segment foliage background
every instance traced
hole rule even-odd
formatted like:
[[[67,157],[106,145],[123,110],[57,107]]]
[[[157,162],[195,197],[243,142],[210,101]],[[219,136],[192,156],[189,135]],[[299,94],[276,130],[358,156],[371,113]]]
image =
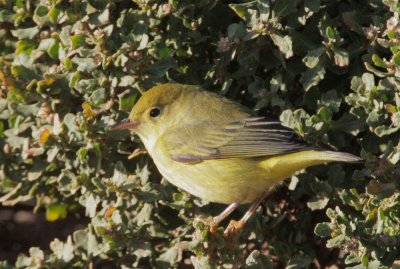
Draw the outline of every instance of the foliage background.
[[[48,221],[60,221],[72,215],[87,216],[90,222],[62,240],[54,239],[48,248],[33,247],[15,260],[1,261],[0,268],[192,268],[306,268],[341,267],[356,268],[385,268],[400,266],[399,166],[400,92],[399,88],[400,44],[399,3],[395,0],[344,1],[326,0],[189,1],[185,0],[156,1],[147,0],[0,0],[0,189],[2,206],[9,207],[33,202],[35,212],[45,212]],[[360,165],[333,164],[311,168],[294,176],[270,196],[258,210],[234,247],[227,246],[219,234],[212,238],[201,224],[193,227],[194,216],[216,214],[224,207],[206,203],[179,191],[161,178],[147,156],[127,157],[140,146],[140,141],[128,132],[111,132],[108,128],[125,117],[142,92],[151,86],[168,81],[201,85],[251,107],[261,115],[277,118],[311,142],[362,156],[367,161]],[[247,209],[244,205],[233,217],[238,218]],[[209,248],[214,248],[213,255],[206,255]]]

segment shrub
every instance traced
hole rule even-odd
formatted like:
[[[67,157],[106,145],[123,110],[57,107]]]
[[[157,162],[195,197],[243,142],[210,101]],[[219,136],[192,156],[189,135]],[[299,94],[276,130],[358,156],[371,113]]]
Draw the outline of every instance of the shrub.
[[[400,111],[400,37],[399,4],[397,0],[343,1],[312,0],[306,1],[277,0],[231,1],[204,0],[196,2],[184,0],[155,1],[151,0],[29,0],[0,0],[0,161],[0,192],[2,205],[11,205],[34,199],[36,203],[35,210],[45,209],[48,220],[59,220],[82,207],[91,220],[87,228],[76,231],[64,241],[55,239],[46,252],[33,246],[27,255],[20,255],[15,263],[15,268],[171,268],[190,268],[192,264],[197,268],[270,268],[274,265],[290,268],[315,267],[335,264],[340,267],[359,268],[387,268],[399,265],[400,227],[399,205]],[[227,248],[219,234],[213,238],[202,225],[192,226],[194,216],[216,214],[223,208],[191,197],[162,180],[148,157],[130,155],[140,147],[140,141],[128,132],[111,132],[109,127],[125,118],[142,92],[151,86],[168,81],[200,85],[251,107],[261,115],[277,118],[312,143],[328,145],[335,149],[360,154],[366,160],[365,165],[333,164],[311,168],[292,177],[288,184],[277,189],[256,213],[233,248]],[[0,268],[12,268],[11,263],[2,261]],[[206,255],[211,245],[214,249],[213,255]]]

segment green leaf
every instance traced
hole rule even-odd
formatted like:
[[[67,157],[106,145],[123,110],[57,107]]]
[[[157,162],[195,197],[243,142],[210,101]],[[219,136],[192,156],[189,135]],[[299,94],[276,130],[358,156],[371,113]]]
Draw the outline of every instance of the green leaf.
[[[68,87],[69,86],[71,88],[75,88],[76,85],[80,78],[80,73],[81,72],[77,71],[73,73],[70,79]]]
[[[167,251],[163,253],[157,258],[157,262],[165,265],[166,262],[169,266],[171,266],[177,263],[178,257],[178,248],[174,246],[168,249],[167,250]]]
[[[11,30],[12,35],[18,38],[19,39],[32,39],[38,34],[40,30],[38,26],[33,26],[35,27],[26,28],[22,28],[14,30]]]
[[[320,81],[324,79],[326,71],[326,69],[321,65],[317,65],[316,67],[307,70],[301,74],[300,82],[303,86],[304,90],[307,91],[312,87],[318,85]]]
[[[76,49],[83,45],[85,41],[85,40],[84,36],[80,35],[74,35],[70,37],[72,48],[72,49]]]
[[[4,22],[13,23],[14,19],[14,14],[15,16],[14,12],[13,12],[9,10],[4,9],[0,9],[0,22]]]
[[[58,147],[55,146],[53,147],[49,150],[47,152],[47,160],[49,163],[53,162],[60,150]]]
[[[97,16],[97,20],[100,24],[101,25],[105,25],[109,23],[110,17],[110,12],[108,8],[107,8],[102,11],[104,12],[102,12]]]
[[[335,29],[330,26],[329,25],[326,29],[326,33],[325,31],[326,36],[330,39],[334,39],[332,40],[336,39],[336,33]]]
[[[73,240],[75,243],[77,248],[81,248],[87,251],[87,254],[91,257],[98,255],[101,251],[99,248],[99,245],[97,241],[95,236],[88,230],[90,229],[80,229],[82,230],[78,230],[73,233]]]
[[[287,59],[293,56],[292,39],[289,35],[283,36],[279,34],[271,34],[270,36],[273,41],[275,45],[277,45],[279,49],[284,55],[286,59]]]
[[[343,12],[342,15],[343,21],[346,26],[352,31],[357,33],[360,35],[364,35],[365,33],[362,24],[361,25],[362,21],[359,13],[357,10],[352,10],[354,11]]]
[[[252,15],[249,14],[249,10],[254,7],[252,6],[257,2],[255,1],[250,1],[252,2],[237,4],[229,4],[229,6],[236,14],[238,16],[242,19],[246,21],[246,18],[248,18]]]
[[[355,253],[349,253],[349,255],[347,255],[345,260],[345,264],[349,264],[360,263],[360,261],[361,261],[359,256]]]
[[[98,106],[104,103],[106,99],[106,90],[103,88],[99,88],[92,93],[89,98],[89,102],[95,106]]]
[[[18,54],[24,53],[25,54],[29,55],[36,46],[37,45],[35,41],[25,40],[19,40],[16,45],[16,49],[15,53]]]
[[[324,52],[324,48],[321,47],[313,50],[310,50],[307,54],[303,59],[304,64],[309,68],[314,68],[320,62],[320,58],[323,54]]]
[[[68,236],[66,243],[61,242],[60,240],[56,239],[50,243],[50,247],[51,249],[57,257],[59,259],[66,263],[70,262],[74,257],[74,247],[73,245],[71,236]]]
[[[375,65],[382,68],[387,68],[388,66],[386,62],[380,58],[377,54],[373,54],[372,56],[372,60]]]
[[[17,78],[22,79],[32,80],[38,77],[37,76],[37,75],[33,70],[22,65],[14,65],[11,70],[12,74]]]
[[[329,248],[337,248],[342,246],[345,241],[345,235],[341,234],[332,238],[327,241],[326,246]]]
[[[379,77],[386,77],[390,74],[387,72],[385,72],[378,69],[371,65],[370,63],[366,62],[364,64],[366,69],[374,74]]]
[[[289,263],[285,268],[286,269],[292,269],[303,268],[307,268],[312,262],[313,258],[310,256],[302,254],[297,254],[299,255],[294,255],[294,256],[290,258]]]
[[[279,0],[281,1],[276,1],[274,6],[273,11],[275,17],[285,17],[291,14],[296,12],[297,10],[296,6],[296,2],[291,0]]]
[[[96,211],[98,202],[99,199],[92,194],[88,194],[90,195],[87,197],[85,202],[86,214],[88,217],[92,218],[96,215]]]
[[[156,50],[157,54],[160,59],[167,58],[168,58],[172,56],[172,52],[169,48],[165,47],[161,47]]]
[[[40,248],[36,247],[31,247],[29,250],[29,255],[33,258],[40,260],[44,260],[44,253]]]
[[[160,77],[164,76],[169,69],[178,67],[174,59],[163,59],[156,62],[148,68],[148,72],[155,76],[156,77]]]
[[[306,0],[308,1],[304,1],[304,4],[306,11],[307,9],[315,13],[319,11],[321,7],[321,1],[319,0]]]
[[[375,134],[379,137],[381,137],[393,134],[399,131],[400,129],[399,125],[398,127],[391,128],[388,126],[383,125],[376,127],[374,130]]]
[[[318,236],[324,238],[331,236],[332,230],[333,232],[332,225],[333,224],[326,222],[321,222],[323,223],[319,223],[315,226],[314,233]]]
[[[269,20],[270,16],[271,9],[270,4],[268,1],[257,1],[257,7],[260,14],[259,16],[261,21],[266,22]]]
[[[56,24],[58,20],[58,18],[61,12],[57,8],[54,7],[50,8],[50,9],[48,13],[49,18],[51,23]]]
[[[229,25],[227,32],[227,36],[229,40],[246,40],[249,34],[246,28],[243,24],[244,23],[236,23]]]
[[[89,73],[95,70],[98,66],[98,65],[94,60],[94,58],[77,58],[77,57],[73,59],[73,62],[77,64],[78,66],[77,70],[81,72],[85,72]]]
[[[137,93],[136,93],[129,90],[125,91],[119,95],[118,94],[119,100],[119,110],[130,112],[134,105],[137,99]]]
[[[323,107],[318,110],[317,114],[321,120],[325,123],[330,123],[332,119],[332,112],[329,108]]]
[[[87,250],[87,245],[88,231],[85,229],[81,229],[76,231],[73,233],[73,240],[77,246],[78,247],[82,248],[86,250]]]
[[[88,254],[92,256],[96,256],[100,254],[103,250],[98,247],[100,247],[95,235],[91,232],[88,233],[87,246]]]
[[[380,267],[381,263],[379,260],[378,260],[372,260],[374,261],[370,261],[368,264],[367,269],[371,269],[382,268]],[[394,268],[396,267],[391,267]]]
[[[261,254],[259,250],[253,250],[246,259],[245,264],[246,262],[246,269],[256,269],[260,268],[267,269],[269,268],[270,269],[274,268],[273,264],[268,257],[262,254]]]
[[[138,47],[137,46],[137,50],[142,50],[147,48],[149,40],[149,36],[147,34],[143,34],[141,37],[140,43]],[[168,51],[164,52],[158,51],[160,58],[170,57],[170,52],[167,48]]]
[[[128,75],[129,76],[124,76],[120,78],[120,82],[119,82],[118,86],[123,87],[132,87],[130,86],[135,85],[136,79],[134,76]]]
[[[135,223],[136,221],[138,225],[142,225],[146,223],[151,220],[150,219],[153,211],[154,206],[148,203],[145,203],[143,207],[138,214],[137,214],[135,218]]]
[[[379,112],[375,110],[373,110],[368,116],[366,120],[366,122],[369,126],[373,127],[377,127],[381,122],[381,116]]]
[[[49,12],[47,7],[46,6],[38,5],[35,9],[34,13],[36,13],[34,14],[40,17],[43,17],[47,15],[48,13]]]
[[[288,127],[292,129],[293,129],[296,123],[296,122],[293,116],[293,112],[292,111],[288,109],[288,110],[283,111],[280,116],[280,120],[284,126]]]
[[[324,209],[327,205],[330,199],[329,198],[329,197],[324,196],[320,195],[312,198],[307,202],[307,206],[312,210],[319,210]]]
[[[348,52],[346,50],[342,49],[335,48],[333,49],[334,55],[334,59],[335,65],[339,66],[340,67],[345,67],[349,65],[349,61],[350,61]]]
[[[392,58],[393,62],[398,66],[400,66],[400,52],[397,52]]]
[[[51,58],[56,59],[58,59],[60,47],[60,42],[57,40],[53,39],[53,41],[49,48],[48,48],[47,52]]]
[[[365,91],[367,92],[371,92],[375,87],[375,79],[373,75],[373,74],[368,73],[364,73],[362,76],[362,80],[365,86]]]
[[[341,97],[338,96],[336,90],[330,90],[322,94],[321,98],[318,103],[328,108],[332,111],[334,112],[338,112],[342,101]]]
[[[112,179],[113,183],[117,186],[122,186],[126,181],[127,183],[128,177],[127,172],[125,168],[122,163],[123,162],[117,162],[115,165]]]

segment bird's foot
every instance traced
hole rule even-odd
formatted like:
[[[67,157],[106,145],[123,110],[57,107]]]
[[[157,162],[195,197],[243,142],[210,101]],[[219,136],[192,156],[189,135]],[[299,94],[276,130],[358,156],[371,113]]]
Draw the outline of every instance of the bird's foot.
[[[226,228],[223,234],[223,238],[224,236],[226,246],[233,248],[237,243],[240,235],[246,223],[246,222],[241,220],[237,221],[232,219]]]
[[[210,216],[200,216],[202,215],[195,217],[193,224],[194,227],[197,227],[198,223],[202,223],[209,228],[210,233],[214,235],[215,235],[218,228],[219,223],[216,221],[214,217]]]

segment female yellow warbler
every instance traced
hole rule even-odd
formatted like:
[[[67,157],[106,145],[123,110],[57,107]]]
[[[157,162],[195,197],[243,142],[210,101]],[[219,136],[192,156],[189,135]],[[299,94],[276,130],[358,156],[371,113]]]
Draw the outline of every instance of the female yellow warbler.
[[[146,91],[133,108],[128,120],[118,125],[113,129],[132,129],[138,134],[162,175],[174,185],[198,197],[213,202],[230,204],[225,211],[213,219],[212,224],[216,225],[229,215],[240,204],[254,202],[249,210],[239,222],[232,222],[227,230],[240,229],[245,223],[271,188],[297,171],[311,166],[333,161],[350,162],[360,161],[358,157],[347,153],[330,151],[302,142],[291,130],[283,126],[278,122],[267,121],[261,117],[253,117],[246,108],[214,93],[203,90],[197,86],[177,84],[163,84]]]

